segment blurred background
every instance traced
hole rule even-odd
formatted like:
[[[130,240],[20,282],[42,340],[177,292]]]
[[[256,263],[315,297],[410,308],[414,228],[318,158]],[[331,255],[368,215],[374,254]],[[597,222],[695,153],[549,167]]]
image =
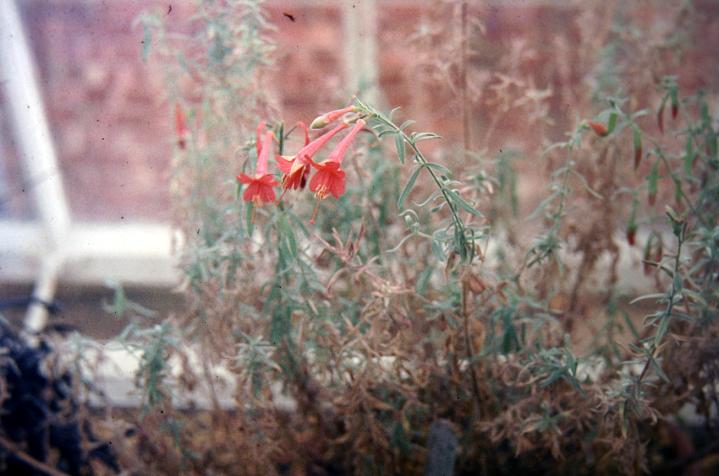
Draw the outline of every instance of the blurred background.
[[[47,255],[43,232],[32,226],[42,221],[31,190],[52,180],[61,184],[75,234],[68,238],[71,258],[57,274],[57,296],[65,305],[64,317],[101,337],[120,330],[122,323],[105,320],[98,326],[97,303],[112,294],[105,286],[105,278],[126,283],[133,298],[149,307],[170,310],[178,304],[169,290],[177,283],[171,257],[176,244],[171,227],[173,215],[169,183],[175,139],[171,105],[168,101],[161,67],[146,57],[149,39],[136,19],[144,10],[163,11],[169,24],[185,25],[193,10],[192,2],[133,0],[24,0],[17,2],[57,158],[56,175],[33,177],[23,168],[16,130],[33,130],[35,124],[12,124],[7,88],[0,88],[0,292],[2,299],[30,294]],[[422,120],[422,129],[436,131],[451,143],[461,136],[462,124],[456,92],[462,77],[453,58],[457,50],[456,26],[459,2],[392,0],[297,0],[289,1],[267,0],[266,6],[276,44],[273,73],[262,84],[272,93],[286,123],[309,119],[324,111],[346,104],[352,94],[360,92],[387,109],[400,105],[404,116]],[[576,122],[577,89],[598,87],[587,82],[581,52],[573,47],[584,25],[593,23],[584,2],[524,0],[469,2],[468,88],[472,109],[471,149],[491,155],[506,143],[525,151],[541,147],[548,140],[559,140]],[[681,64],[680,89],[717,92],[719,25],[719,1],[693,1],[699,21],[692,24]],[[648,40],[671,29],[676,17],[666,13],[683,2],[639,1],[629,13],[644,27]],[[543,184],[530,160],[519,165],[520,203],[526,210]],[[501,92],[513,92],[514,104],[500,102]],[[541,135],[535,125],[543,123]]]

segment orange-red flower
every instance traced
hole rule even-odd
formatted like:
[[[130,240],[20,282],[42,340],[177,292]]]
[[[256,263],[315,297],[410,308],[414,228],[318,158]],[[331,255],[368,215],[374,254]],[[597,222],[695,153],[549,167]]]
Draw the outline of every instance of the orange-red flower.
[[[276,156],[279,169],[283,172],[282,182],[285,193],[289,189],[305,188],[307,177],[309,174],[313,156],[340,131],[348,126],[344,123],[340,123],[336,127],[308,143],[293,156]]]
[[[237,180],[241,183],[247,185],[247,187],[243,195],[243,200],[247,202],[252,202],[257,206],[265,203],[274,202],[275,198],[275,193],[273,187],[279,185],[272,174],[268,173],[268,161],[272,146],[273,136],[272,132],[267,129],[264,121],[257,127],[257,138],[256,142],[257,158],[257,164],[254,177],[242,173],[237,176]]]
[[[236,178],[242,183],[248,185],[243,195],[243,199],[246,203],[252,201],[254,205],[258,206],[267,203],[274,202],[276,196],[273,188],[279,184],[270,173],[262,176],[250,177],[245,174],[241,174]]]
[[[184,111],[183,110],[179,103],[175,103],[175,126],[177,137],[177,143],[179,148],[184,150],[186,147],[186,139],[188,131],[187,129]]]
[[[313,176],[310,182],[310,190],[314,192],[317,198],[321,200],[325,198],[330,194],[338,199],[345,192],[345,172],[343,171],[339,162],[330,160],[327,160],[321,163],[312,165],[317,169],[317,173]]]
[[[365,121],[360,118],[356,123],[351,131],[341,140],[330,154],[326,160],[320,163],[312,163],[312,166],[318,170],[310,181],[310,190],[315,193],[318,200],[318,204],[315,208],[311,222],[314,223],[318,209],[319,201],[324,199],[330,194],[337,199],[345,192],[345,173],[341,167],[341,163],[350,145],[356,136],[365,126]]]

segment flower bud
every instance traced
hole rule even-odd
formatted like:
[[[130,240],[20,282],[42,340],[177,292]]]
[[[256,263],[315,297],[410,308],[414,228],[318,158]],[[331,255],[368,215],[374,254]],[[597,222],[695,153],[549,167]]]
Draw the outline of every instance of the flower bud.
[[[339,118],[345,114],[351,112],[356,112],[357,108],[353,105],[340,109],[331,111],[321,115],[314,119],[310,126],[311,129],[320,129],[325,127]]]

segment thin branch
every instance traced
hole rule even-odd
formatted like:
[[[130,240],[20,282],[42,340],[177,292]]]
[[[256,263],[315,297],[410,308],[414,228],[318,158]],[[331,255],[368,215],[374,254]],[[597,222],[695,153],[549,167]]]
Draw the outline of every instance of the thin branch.
[[[462,292],[461,296],[462,300],[461,306],[462,310],[464,326],[465,343],[469,367],[476,404],[478,416],[478,418],[481,417],[481,401],[477,375],[474,366],[474,355],[472,347],[472,343],[469,334],[469,323],[468,300],[468,284],[465,278],[462,281]]]

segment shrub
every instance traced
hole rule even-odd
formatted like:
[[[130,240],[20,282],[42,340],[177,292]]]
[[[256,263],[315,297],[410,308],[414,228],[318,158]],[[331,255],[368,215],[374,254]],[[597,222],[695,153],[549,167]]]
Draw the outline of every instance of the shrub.
[[[501,64],[488,76],[472,70],[468,3],[459,3],[456,50],[442,56],[457,63],[457,87],[435,92],[460,103],[461,146],[430,146],[440,135],[421,131],[423,121],[400,121],[398,109],[386,114],[357,98],[312,122],[328,129],[312,137],[303,124],[285,124],[262,79],[273,46],[267,39],[271,29],[257,2],[201,2],[186,35],[168,32],[157,15],[143,18],[156,58],[164,65],[177,135],[175,189],[184,244],[181,250],[188,313],[144,335],[140,386],[147,391],[146,408],[138,418],[143,430],[147,470],[153,472],[339,474],[417,474],[430,464],[461,474],[513,474],[517,472],[569,474],[671,472],[693,463],[713,446],[694,452],[679,444],[663,444],[663,434],[693,445],[678,415],[690,405],[702,414],[705,427],[715,428],[718,247],[717,125],[706,92],[685,92],[666,68],[682,69],[671,52],[683,53],[701,12],[687,5],[664,12],[670,26],[646,39],[636,7],[595,5],[575,9],[576,55],[562,37],[556,40],[561,58],[544,68],[557,79],[570,66],[578,81],[539,88],[521,77],[523,56],[534,48],[515,44],[517,63]],[[175,411],[162,391],[168,355],[184,353],[185,342],[199,347],[207,363],[230,363],[236,383],[236,410],[229,412],[216,405],[208,417]],[[499,124],[512,121],[540,139],[519,149],[502,148],[495,157],[473,145],[501,141]],[[518,201],[522,172],[538,174],[549,169],[548,193],[526,217]],[[546,116],[552,96],[573,99],[566,141],[541,142],[557,132]],[[471,129],[479,106],[492,106],[488,132],[481,138]],[[649,275],[639,297],[621,274]],[[214,386],[209,364],[185,380]],[[651,309],[641,325],[632,317],[639,302]],[[480,95],[472,77],[488,79]],[[581,352],[572,341],[584,337]]]

